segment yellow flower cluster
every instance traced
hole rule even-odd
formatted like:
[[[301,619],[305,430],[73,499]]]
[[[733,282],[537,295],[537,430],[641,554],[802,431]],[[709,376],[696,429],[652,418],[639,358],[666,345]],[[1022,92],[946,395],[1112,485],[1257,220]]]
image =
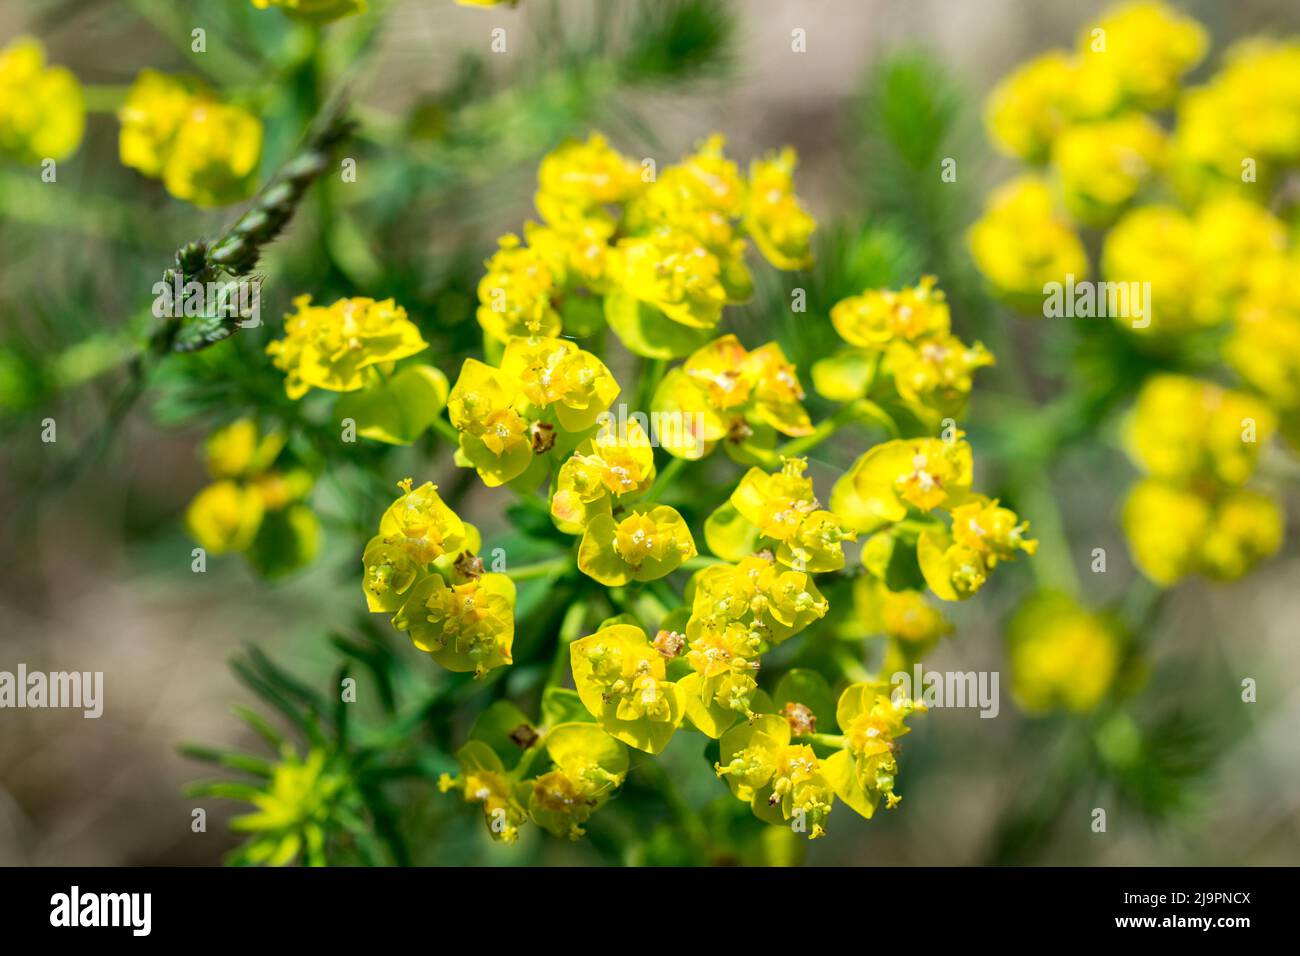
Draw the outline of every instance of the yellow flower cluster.
[[[775,446],[777,433],[792,437],[807,435],[813,430],[808,414],[801,403],[805,395],[795,369],[776,342],[770,343],[748,352],[734,335],[726,335],[703,346],[663,377],[651,400],[651,410],[664,424],[679,423],[678,428],[662,427],[657,434],[662,448],[678,458],[698,459],[712,452],[722,440],[729,455],[743,462],[751,461],[752,449],[767,450]]]
[[[1146,380],[1129,423],[1128,442],[1133,459],[1148,475],[1132,489],[1124,507],[1123,522],[1136,563],[1149,578],[1165,587],[1197,571],[1217,580],[1237,579],[1280,547],[1284,524],[1279,506],[1265,494],[1243,487],[1255,472],[1261,448],[1266,445],[1276,429],[1276,420],[1270,408],[1254,396],[1183,376],[1164,374]]]
[[[515,585],[507,575],[484,571],[482,561],[475,556],[481,542],[477,529],[461,520],[442,500],[431,482],[414,489],[409,478],[400,483],[403,493],[382,515],[378,533],[368,542],[363,555],[363,589],[371,612],[391,614],[393,626],[408,633],[414,645],[450,671],[484,675],[493,668],[510,664],[514,630]]]
[[[838,661],[853,683],[837,697],[816,671],[789,667],[772,690],[758,684],[763,655],[828,619],[831,603],[815,576],[828,574],[855,607],[856,643],[883,633],[914,659],[951,629],[922,592],[955,601],[974,595],[997,564],[1036,547],[1016,513],[972,491],[972,452],[950,418],[962,414],[976,370],[994,361],[982,345],[968,346],[954,335],[948,303],[931,276],[901,290],[870,290],[837,304],[829,318],[848,346],[813,371],[820,391],[844,409],[814,427],[797,370],[776,341],[749,350],[736,335],[716,333],[724,305],[747,298],[754,282],[743,257],[750,239],[780,269],[808,266],[813,224],[791,190],[794,156],[788,151],[755,162],[743,178],[715,136],[657,177],[595,136],[560,146],[541,161],[535,204],[543,222],[501,240],[478,289],[485,357],[465,359],[445,399],[448,423],[433,423],[456,443],[455,462],[536,507],[545,488],[550,521],[573,540],[565,554],[521,568],[484,572],[478,533],[441,500],[433,486],[406,483],[363,553],[365,600],[446,668],[480,675],[512,663],[516,582],[543,578],[569,602],[535,723],[505,701],[485,709],[442,786],[479,805],[492,838],[512,843],[528,821],[559,836],[576,837],[625,779],[629,747],[657,756],[682,729],[720,741],[719,773],[760,818],[820,837],[836,797],[864,816],[895,803],[896,741],[918,704],[892,696],[855,661]],[[425,348],[418,332],[394,303],[349,299],[323,309],[303,298],[270,351],[293,398],[314,387],[369,395],[383,379],[391,397],[402,375],[392,364]],[[828,507],[817,496],[804,451],[859,420],[909,435],[870,448],[837,483]],[[680,472],[718,447],[748,468],[712,512],[660,500]],[[621,387],[595,349],[602,318],[641,362],[648,413],[613,407]],[[861,555],[867,574],[846,571],[859,532],[872,534]],[[707,513],[701,532],[712,556],[700,556],[692,520]],[[614,612],[590,629],[593,610],[603,607]],[[362,403],[371,432],[378,412]]]
[[[271,577],[286,573],[312,561],[319,547],[319,527],[313,512],[304,502],[314,483],[311,474],[301,467],[275,468],[286,442],[282,432],[262,432],[252,419],[239,419],[211,434],[205,446],[205,463],[213,482],[200,490],[188,507],[185,523],[190,534],[209,555],[243,552],[258,570]]]
[[[587,438],[601,415],[618,395],[621,388],[601,360],[567,339],[540,336],[510,338],[497,369],[475,359],[466,360],[448,398],[449,419],[459,434],[458,462],[475,468],[486,485],[493,487],[545,470],[552,450],[570,451]]]
[[[223,103],[196,80],[172,77],[147,68],[138,75],[118,113],[121,128],[119,148],[121,163],[149,177],[160,179],[170,194],[201,207],[225,205],[248,198],[256,187],[256,174],[262,146],[263,132],[261,121],[241,107]]]
[[[36,165],[47,159],[62,160],[74,154],[82,139],[85,123],[85,106],[83,93],[75,76],[64,67],[46,65],[44,48],[35,38],[19,36],[0,50],[0,155],[25,164]]]
[[[863,563],[876,578],[888,581],[890,566],[899,550],[915,548],[915,557],[924,580],[936,596],[947,601],[965,600],[978,592],[997,563],[1014,558],[1020,552],[1033,555],[1038,543],[1027,536],[1028,525],[1009,509],[972,491],[973,460],[970,446],[955,432],[951,440],[928,438],[889,441],[876,446],[861,456],[833,488],[830,506],[853,531],[872,533],[863,548]]]
[[[851,401],[869,396],[883,403],[901,405],[931,430],[937,430],[943,419],[962,415],[976,370],[994,363],[993,356],[978,342],[969,347],[951,332],[951,315],[944,293],[935,287],[936,278],[926,275],[916,286],[898,290],[870,290],[837,303],[831,310],[831,321],[839,335],[852,346],[813,365],[813,381],[818,392],[833,401]]]
[[[1111,318],[1131,335],[1133,350],[1159,356],[1159,365],[1176,372],[1150,376],[1140,390],[1129,434],[1130,451],[1147,476],[1132,489],[1122,514],[1135,561],[1150,579],[1167,586],[1194,572],[1222,580],[1237,578],[1280,546],[1283,522],[1278,505],[1261,492],[1243,487],[1254,471],[1260,449],[1279,426],[1290,443],[1300,445],[1300,317],[1300,260],[1289,225],[1275,214],[1273,197],[1282,175],[1300,162],[1300,41],[1253,39],[1234,47],[1205,87],[1181,89],[1182,78],[1207,52],[1206,33],[1196,22],[1157,1],[1115,7],[1082,31],[1076,54],[1050,53],[1006,78],[989,98],[987,117],[991,137],[1000,148],[1045,170],[1025,174],[996,190],[967,238],[975,263],[998,292],[1025,312],[1043,314],[1050,283],[1069,289],[1097,271],[1110,289],[1095,292],[1095,310],[1078,314]],[[1216,351],[1251,392],[1229,389],[1202,380]],[[1100,227],[1098,271],[1089,264],[1078,227]],[[1151,111],[1173,111],[1173,123],[1161,123]]]
[[[527,223],[523,236],[505,235],[479,286],[478,320],[489,338],[504,343],[516,336],[587,335],[606,322],[633,353],[653,358],[682,357],[706,344],[721,318],[724,305],[746,301],[754,282],[745,261],[748,237],[778,269],[800,269],[811,263],[810,239],[816,225],[793,194],[794,153],[790,149],[752,162],[747,179],[724,154],[722,137],[712,137],[679,163],[657,173],[652,159],[638,163],[614,150],[600,134],[593,134],[584,142],[568,141],[542,159],[535,203],[544,224]]]

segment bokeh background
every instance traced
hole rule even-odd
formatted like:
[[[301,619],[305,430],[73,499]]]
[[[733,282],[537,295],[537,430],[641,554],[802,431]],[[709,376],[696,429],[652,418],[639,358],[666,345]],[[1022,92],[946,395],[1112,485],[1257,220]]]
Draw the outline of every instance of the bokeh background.
[[[385,6],[365,69],[349,73],[346,41],[328,47],[324,75],[348,75],[360,119],[358,195],[312,198],[265,262],[264,315],[279,316],[297,293],[396,295],[424,323],[472,326],[472,293],[497,236],[530,216],[537,157],[564,135],[603,128],[624,152],[673,159],[715,129],[741,161],[780,143],[799,150],[798,190],[841,253],[887,283],[934,270],[945,286],[971,274],[959,240],[986,190],[1013,168],[991,152],[980,128],[979,105],[993,83],[1016,63],[1049,46],[1066,45],[1103,3],[1024,0],[737,0],[725,6],[734,27],[724,55],[668,76],[605,69],[627,57],[637,38],[600,24],[586,0],[524,0],[517,10],[478,11],[443,0],[403,0]],[[149,290],[182,242],[219,231],[234,211],[199,212],[118,164],[116,119],[93,112],[80,153],[60,166],[58,184],[39,184],[29,170],[0,165],[0,320],[6,348],[42,359],[47,374],[4,412],[0,456],[0,668],[105,671],[106,713],[99,721],[60,711],[0,711],[0,864],[216,864],[235,842],[222,821],[237,808],[207,799],[208,832],[194,834],[182,785],[208,772],[177,753],[178,741],[252,745],[230,706],[254,703],[225,662],[251,642],[297,675],[324,681],[334,665],[322,636],[347,624],[362,601],[349,521],[371,525],[380,513],[346,481],[317,491],[328,520],[322,561],[294,578],[268,585],[233,556],[193,575],[181,515],[205,477],[197,449],[206,432],[164,384],[134,407],[104,452],[70,482],[60,481],[66,460],[95,434],[121,381],[114,350],[151,299]],[[1021,568],[955,611],[959,632],[926,661],[929,668],[1003,671],[1002,714],[988,721],[972,710],[936,711],[915,724],[902,758],[903,807],[869,822],[839,812],[834,835],[811,848],[809,862],[865,864],[1294,864],[1300,861],[1300,551],[1293,531],[1285,551],[1233,586],[1186,585],[1158,598],[1135,587],[1116,513],[1133,472],[1111,428],[1035,476],[1040,497],[1018,504],[1058,559],[1073,563],[1088,599],[1139,603],[1152,678],[1131,709],[1138,722],[1178,721],[1166,772],[1180,793],[1148,813],[1141,800],[1061,782],[1054,770],[1079,733],[1067,720],[1023,718],[1010,702],[1001,627],[1029,580]],[[278,63],[245,78],[267,124],[266,172],[293,149],[315,91],[281,15],[234,1],[11,0],[0,7],[0,42],[31,32],[87,85],[123,87],[145,66],[177,72],[190,68],[176,41],[205,25],[210,49],[235,75],[249,64]],[[985,336],[1001,367],[976,383],[969,432],[995,476],[1006,431],[1032,426],[1034,406],[1052,400],[1053,328],[998,312],[978,321],[954,309],[963,337]],[[921,138],[920,157],[956,157],[960,178],[945,193],[916,193],[892,156],[877,102],[883,68],[897,63],[942,115],[899,120]],[[1210,60],[1243,34],[1300,34],[1300,8],[1288,0],[1182,3],[1215,37]],[[476,815],[432,794],[426,812],[442,821],[429,862],[516,862],[488,844]],[[762,308],[763,298],[734,321],[816,358],[817,337]],[[385,478],[411,473],[456,482],[445,445],[416,446]],[[499,501],[475,487],[461,508],[491,535],[507,532]],[[818,450],[819,486],[862,450],[847,440]],[[598,862],[590,847],[549,841],[542,862]],[[722,785],[703,776],[685,782],[686,798],[702,801]],[[1091,807],[1110,807],[1108,833],[1090,832]],[[457,366],[455,336],[434,360],[448,373]],[[489,31],[507,27],[508,53],[489,53]],[[1240,703],[1241,678],[1258,680],[1259,704]],[[1029,400],[1008,398],[1011,372],[1027,380]],[[1088,572],[1093,547],[1111,557],[1105,576]],[[40,443],[40,420],[58,419],[58,443]],[[808,53],[790,54],[793,28],[807,30]],[[1034,506],[1054,500],[1059,526]]]

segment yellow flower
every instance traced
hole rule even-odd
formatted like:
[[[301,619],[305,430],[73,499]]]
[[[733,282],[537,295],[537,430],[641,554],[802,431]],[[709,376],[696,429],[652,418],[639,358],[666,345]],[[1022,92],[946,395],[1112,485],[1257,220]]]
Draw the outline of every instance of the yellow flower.
[[[824,771],[824,764],[807,744],[792,743],[790,725],[784,717],[765,713],[724,733],[720,741],[721,760],[716,769],[718,775],[725,778],[734,795],[750,804],[756,816],[768,822],[778,824],[791,823],[797,832],[806,832],[810,840],[826,835],[825,823],[833,807],[834,795]]]
[[[1175,96],[1181,77],[1203,59],[1208,46],[1208,34],[1198,22],[1163,3],[1142,1],[1114,6],[1094,23],[1081,30],[1078,45],[1081,57],[1094,60],[1099,70],[1114,77],[1125,98],[1142,109],[1158,109],[1168,106]]]
[[[793,191],[793,175],[797,162],[796,152],[790,146],[780,152],[752,162],[750,168],[747,201],[744,220],[746,229],[765,258],[778,269],[793,270],[808,268],[812,263],[811,238],[817,223],[800,203]]]
[[[1122,217],[1106,236],[1102,254],[1102,269],[1109,281],[1150,282],[1152,315],[1145,332],[1169,334],[1217,325],[1231,318],[1249,286],[1252,272],[1258,264],[1285,251],[1286,237],[1283,225],[1265,210],[1245,200],[1223,197],[1204,203],[1191,219],[1174,207],[1158,205],[1140,207]]]
[[[210,554],[244,551],[251,545],[260,527],[265,509],[261,497],[256,490],[230,480],[221,480],[207,486],[198,493],[189,506],[186,515],[187,531]]]
[[[660,383],[650,405],[661,420],[683,422],[682,428],[660,434],[661,446],[674,456],[694,459],[710,452],[719,439],[726,437],[731,445],[742,448],[749,440],[772,447],[775,431],[791,436],[807,435],[813,427],[801,400],[806,396],[795,370],[777,343],[769,343],[749,353],[734,335],[726,335],[695,351],[680,367],[670,370]]]
[[[1025,175],[1000,186],[989,198],[983,216],[972,225],[966,238],[976,265],[998,292],[1040,310],[1045,284],[1064,281],[1071,274],[1077,280],[1086,278],[1089,270],[1087,257],[1081,241],[1069,223],[1055,212],[1051,189],[1040,177]]]
[[[139,74],[118,114],[122,126],[119,144],[121,162],[145,175],[160,179],[171,194],[202,207],[228,204],[251,196],[261,151],[263,131],[260,120],[241,108],[221,103],[195,81],[170,77],[147,68]]]
[[[579,432],[591,427],[619,394],[619,386],[607,368],[597,357],[565,339],[537,337],[533,338],[512,338],[508,343],[501,362],[500,371],[505,378],[518,381],[525,397],[538,410],[553,408],[560,425],[568,431]]]
[[[1279,549],[1283,534],[1283,518],[1275,502],[1263,495],[1246,489],[1231,489],[1212,497],[1156,479],[1145,479],[1134,486],[1124,506],[1123,525],[1136,564],[1148,578],[1163,586],[1170,586],[1191,573],[1200,573],[1217,580],[1235,580]]]
[[[649,488],[655,476],[654,455],[650,440],[636,420],[629,420],[622,432],[612,421],[602,425],[596,435],[582,443],[560,469],[550,506],[552,516],[559,529],[570,534],[580,534],[595,515],[611,513],[613,503],[623,497],[637,494]]]
[[[992,569],[1001,561],[1013,559],[1019,551],[1033,556],[1037,548],[1037,541],[1027,537],[1028,523],[1020,521],[1016,513],[982,496],[973,496],[968,502],[953,509],[951,530],[926,530],[920,534],[917,544],[917,557],[924,578],[936,596],[948,601],[965,600],[981,589]]]
[[[528,405],[518,380],[512,380],[500,371],[471,358],[466,360],[456,383],[448,396],[448,413],[452,424],[459,432],[459,451],[478,471],[484,483],[492,488],[522,475],[532,461],[534,452],[529,423],[520,412]]]
[[[427,566],[445,555],[456,556],[472,539],[471,526],[464,523],[440,497],[434,484],[427,482],[414,489],[412,480],[408,478],[398,483],[404,493],[390,505],[381,518],[379,528],[379,536],[397,546],[420,566]]]
[[[286,373],[285,390],[290,398],[300,398],[313,387],[342,392],[360,390],[366,384],[368,368],[390,369],[393,362],[424,350],[427,345],[403,308],[390,299],[377,302],[368,298],[341,299],[329,306],[313,306],[310,296],[304,295],[293,300],[297,311],[285,318],[285,337],[268,344],[266,353],[272,356],[274,365]]]
[[[673,322],[694,329],[709,330],[718,324],[727,297],[720,279],[720,266],[717,258],[691,234],[682,230],[660,229],[648,235],[621,239],[610,253],[609,268],[614,279],[629,296],[656,309]],[[622,339],[623,332],[613,315],[609,315],[611,323]]]
[[[683,713],[683,697],[677,685],[666,679],[666,661],[640,628],[630,624],[612,624],[570,645],[571,664],[576,689],[582,702],[607,733],[634,748],[656,754],[662,751],[680,723]]]
[[[556,278],[543,255],[536,250],[523,246],[516,235],[508,234],[500,238],[498,251],[486,262],[487,272],[479,284],[477,318],[484,331],[497,341],[506,342],[513,336],[556,336],[561,331],[561,321],[553,301],[558,293]]]
[[[1089,611],[1064,594],[1046,593],[1034,595],[1019,608],[1008,626],[1007,636],[1013,694],[1020,708],[1028,713],[1041,714],[1056,710],[1084,713],[1094,710],[1114,685],[1120,668],[1122,638],[1117,624],[1104,616]]]
[[[1224,357],[1244,380],[1278,408],[1293,411],[1284,418],[1295,419],[1294,411],[1300,407],[1300,257],[1293,255],[1266,257],[1252,272],[1249,287],[1238,310],[1232,334],[1224,346]]]
[[[898,591],[891,590],[881,581],[868,574],[855,578],[853,590],[855,610],[862,628],[870,633],[879,633],[904,643],[924,647],[933,646],[939,639],[952,632],[952,624],[926,598],[924,592],[910,589]]]
[[[822,508],[814,493],[811,479],[805,476],[807,461],[803,458],[784,459],[781,471],[770,474],[752,467],[738,484],[727,503],[720,507],[706,523],[706,538],[715,554],[730,560],[740,560],[760,547],[766,538],[775,546],[776,559],[787,566],[815,573],[839,570],[845,565],[841,541],[854,539],[853,533],[843,528],[834,514]]]
[[[1197,199],[1228,188],[1243,195],[1261,190],[1267,195],[1280,170],[1300,160],[1300,100],[1294,80],[1300,70],[1300,42],[1256,37],[1238,43],[1226,53],[1223,69],[1206,86],[1187,91],[1180,101],[1173,143],[1178,184],[1189,198]],[[1243,183],[1248,161],[1255,177]]]
[[[1091,224],[1103,224],[1110,221],[1162,164],[1165,145],[1165,134],[1151,118],[1142,113],[1129,113],[1113,119],[1069,126],[1057,138],[1052,149],[1052,162],[1058,174],[1067,210],[1079,221]]]
[[[205,443],[205,462],[209,474],[218,479],[243,477],[259,474],[269,469],[283,447],[286,439],[282,433],[273,432],[263,435],[252,419],[240,418],[212,433]]]
[[[367,11],[367,0],[252,0],[253,6],[259,9],[267,9],[271,7],[278,7],[294,18],[316,22],[327,22],[351,15],[363,13]]]
[[[1000,81],[987,100],[984,113],[985,124],[995,145],[1005,153],[1033,163],[1045,159],[1056,137],[1067,124],[1076,120],[1099,118],[1110,112],[1119,100],[1120,92],[1116,78],[1096,68],[1095,61],[1075,57],[1054,49],[1026,62]]]
[[[631,581],[651,581],[665,576],[675,570],[685,561],[697,554],[696,546],[686,523],[675,509],[663,505],[647,508],[635,507],[619,521],[609,514],[596,514],[586,526],[578,551],[578,567],[588,576],[609,587],[624,585]]]
[[[554,835],[576,839],[585,833],[582,826],[608,799],[626,778],[629,762],[626,747],[594,724],[572,722],[558,724],[546,735],[545,748],[554,768],[531,781],[528,790],[528,809],[532,821]]]
[[[1183,376],[1160,373],[1145,380],[1128,426],[1127,441],[1134,460],[1155,478],[1186,482],[1204,475],[1231,485],[1241,485],[1253,475],[1261,446],[1269,441],[1277,425],[1273,411],[1252,396]]]
[[[60,161],[74,154],[81,142],[85,124],[85,106],[83,93],[75,76],[63,66],[46,66],[44,49],[39,41],[30,37],[17,37],[0,50],[0,154],[25,164],[37,165],[46,159]]]
[[[564,228],[595,216],[607,215],[601,207],[625,202],[643,186],[638,164],[611,148],[601,134],[592,133],[586,142],[569,140],[543,157],[538,172],[539,189],[534,201],[543,219],[552,226]]]
[[[715,739],[740,719],[752,717],[754,698],[758,690],[756,675],[760,666],[758,658],[762,641],[738,622],[705,629],[697,628],[685,656],[693,671],[677,683],[683,697],[685,715],[698,730]]]
[[[464,582],[448,584],[440,574],[431,574],[415,585],[393,620],[394,627],[408,632],[414,645],[429,654],[440,665],[454,672],[472,672],[480,678],[493,668],[510,664],[514,630],[515,585],[505,574],[483,573]]]
[[[925,512],[938,508],[951,509],[969,498],[974,460],[969,444],[960,439],[949,442],[941,439],[923,438],[890,441],[876,445],[859,457],[833,489],[829,508],[856,531],[868,531],[905,518],[909,506]]]
[[[830,315],[832,324],[843,339],[852,345],[864,348],[881,348],[897,340],[916,342],[932,336],[943,336],[950,332],[950,310],[944,292],[936,288],[936,277],[924,275],[916,286],[900,290],[874,289],[842,300],[832,307]]]
[[[756,555],[742,559],[733,565],[715,565],[698,571],[686,593],[691,600],[691,615],[687,624],[687,635],[692,644],[706,634],[740,636],[756,653],[766,645],[777,645],[826,615],[830,605],[807,572],[781,569],[768,556]]]
[[[500,756],[481,740],[470,740],[456,752],[456,758],[460,767],[460,774],[455,777],[444,773],[439,780],[439,790],[444,793],[454,789],[461,791],[466,803],[476,803],[481,805],[485,823],[493,839],[508,844],[517,843],[519,826],[527,820],[526,811],[516,794],[516,786],[509,776]]]
[[[864,817],[870,819],[883,797],[887,809],[893,809],[902,799],[895,791],[897,739],[911,731],[903,722],[914,712],[926,712],[922,702],[890,697],[884,685],[857,683],[849,686],[840,696],[836,709],[836,720],[845,737],[845,747],[823,762],[825,776],[835,795]]]

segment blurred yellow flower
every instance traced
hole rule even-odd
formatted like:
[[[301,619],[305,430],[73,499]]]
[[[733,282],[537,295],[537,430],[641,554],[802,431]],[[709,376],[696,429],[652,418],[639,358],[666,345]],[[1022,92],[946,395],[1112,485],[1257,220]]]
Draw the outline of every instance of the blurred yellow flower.
[[[47,159],[60,161],[74,154],[81,142],[85,124],[85,104],[81,87],[72,72],[61,66],[46,66],[44,47],[33,37],[18,37],[0,49],[0,154],[25,164],[36,165]]]
[[[1017,611],[1008,626],[1007,639],[1012,676],[1012,691],[1018,706],[1028,713],[1041,714],[1057,710],[1084,713],[1094,710],[1115,684],[1122,660],[1122,635],[1114,622],[1079,605],[1073,598],[1057,593],[1039,593],[1026,600]]]
[[[1126,101],[1142,109],[1158,109],[1171,105],[1183,75],[1200,62],[1208,49],[1209,39],[1205,29],[1196,21],[1167,4],[1153,0],[1141,0],[1109,8],[1098,20],[1080,30],[1078,47],[1081,58],[1094,58],[1100,70],[1114,77]]]
[[[1023,175],[999,187],[989,196],[984,213],[968,230],[967,241],[976,265],[998,292],[1026,305],[1029,312],[1040,312],[1045,284],[1064,281],[1072,274],[1076,281],[1088,277],[1089,263],[1082,242],[1068,221],[1057,213],[1051,190],[1046,181],[1034,175]]]
[[[1110,221],[1162,165],[1165,148],[1165,133],[1151,118],[1142,113],[1129,113],[1118,117],[1093,123],[1070,125],[1057,137],[1052,150],[1052,163],[1058,175],[1066,208],[1075,219],[1086,224],[1104,224]]]
[[[1187,483],[1204,475],[1229,485],[1241,485],[1253,475],[1261,446],[1268,443],[1277,425],[1273,412],[1259,400],[1247,394],[1183,376],[1162,374],[1147,378],[1138,397],[1127,431],[1128,446],[1135,461],[1156,478]]]
[[[255,186],[255,175],[261,152],[263,132],[260,120],[242,108],[222,103],[195,81],[171,77],[146,68],[138,75],[117,115],[122,125],[118,146],[122,163],[150,177],[159,178],[172,195],[202,207],[224,205],[249,197]]]

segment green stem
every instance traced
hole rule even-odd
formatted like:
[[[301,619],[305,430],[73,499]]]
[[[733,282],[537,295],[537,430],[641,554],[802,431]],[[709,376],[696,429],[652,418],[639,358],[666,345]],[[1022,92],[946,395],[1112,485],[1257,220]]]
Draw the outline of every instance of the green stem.
[[[86,110],[93,113],[115,113],[122,104],[126,98],[129,87],[125,85],[107,85],[83,84],[82,89]]]
[[[547,680],[547,687],[561,687],[569,664],[569,646],[581,636],[588,608],[588,601],[583,598],[578,598],[569,606],[561,623],[558,636],[556,649]]]
[[[551,559],[526,565],[513,569],[507,569],[506,573],[513,581],[517,582],[546,577],[556,576],[572,565],[572,558],[568,555],[563,555]]]
[[[671,485],[686,463],[686,459],[673,456],[666,466],[660,471],[645,498],[643,502],[647,504],[657,501],[661,496]]]
[[[803,735],[798,735],[793,738],[794,742],[824,747],[835,750],[842,749],[847,745],[847,738],[843,735],[820,733],[811,733]]]
[[[711,566],[728,564],[729,562],[715,557],[703,555],[698,555],[684,562],[681,566],[682,570],[691,571],[697,571]]]

